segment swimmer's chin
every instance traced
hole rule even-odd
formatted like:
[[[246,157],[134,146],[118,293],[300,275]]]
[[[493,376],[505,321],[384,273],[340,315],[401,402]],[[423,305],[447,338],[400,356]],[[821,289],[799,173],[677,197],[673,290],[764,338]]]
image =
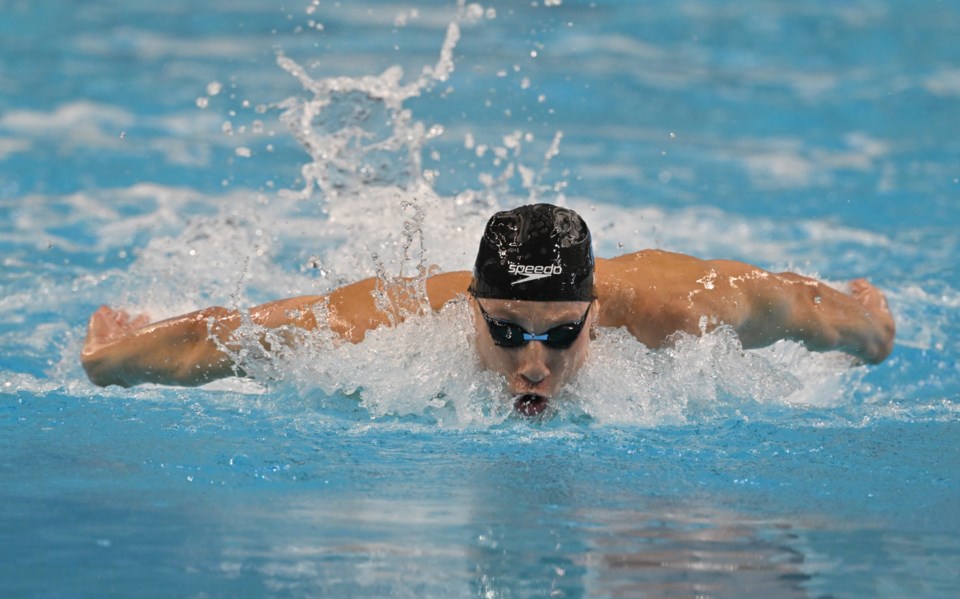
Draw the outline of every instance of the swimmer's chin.
[[[533,417],[541,415],[547,408],[550,400],[545,396],[533,394],[524,394],[516,397],[514,404],[514,410],[519,414],[524,416]]]

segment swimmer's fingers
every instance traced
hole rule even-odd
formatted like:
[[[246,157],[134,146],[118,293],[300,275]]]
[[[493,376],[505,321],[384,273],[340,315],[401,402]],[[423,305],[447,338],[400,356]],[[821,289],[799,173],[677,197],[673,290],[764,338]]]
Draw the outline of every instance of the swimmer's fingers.
[[[850,282],[851,295],[862,305],[871,316],[881,339],[881,344],[883,348],[880,353],[885,357],[892,351],[895,334],[895,323],[886,298],[882,291],[864,279],[857,279]]]
[[[113,341],[149,324],[149,315],[141,314],[133,318],[124,310],[113,309],[108,306],[101,306],[91,317],[88,324],[87,336],[85,342],[85,349],[93,349]]]
[[[889,314],[889,307],[885,296],[880,290],[865,279],[860,278],[850,282],[851,295],[865,308],[872,313],[885,313]]]
[[[146,313],[141,313],[130,322],[130,330],[142,328],[150,324],[150,316]]]

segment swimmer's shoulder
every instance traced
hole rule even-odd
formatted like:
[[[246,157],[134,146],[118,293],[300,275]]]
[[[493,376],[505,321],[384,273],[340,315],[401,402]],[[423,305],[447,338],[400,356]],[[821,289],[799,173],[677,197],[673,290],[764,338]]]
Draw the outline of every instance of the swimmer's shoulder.
[[[670,335],[681,330],[695,333],[702,307],[691,302],[691,291],[710,266],[709,262],[688,255],[658,250],[644,250],[606,260],[596,260],[596,287],[601,306],[600,325],[610,327],[627,327],[630,333],[649,347],[660,347]]]
[[[448,302],[467,295],[467,290],[472,279],[472,273],[468,271],[452,271],[454,272],[441,273],[430,276],[426,281],[427,293],[432,309],[439,310]]]
[[[684,254],[652,249],[647,249],[607,259],[596,258],[596,276],[599,283],[618,284],[616,283],[650,284],[660,281],[691,269],[701,269],[706,261]]]
[[[709,265],[706,261],[688,255],[660,250],[642,250],[608,259],[596,259],[596,286],[599,299],[608,306],[612,314],[618,311],[632,318],[662,311],[664,305],[678,298],[686,297],[691,287]]]

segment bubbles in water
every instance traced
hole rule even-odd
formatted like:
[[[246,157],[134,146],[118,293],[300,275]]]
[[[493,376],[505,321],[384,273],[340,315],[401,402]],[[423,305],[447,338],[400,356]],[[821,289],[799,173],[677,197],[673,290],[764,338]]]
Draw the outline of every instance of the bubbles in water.
[[[233,352],[245,371],[262,381],[268,381],[275,394],[285,398],[276,401],[290,402],[289,397],[318,397],[322,405],[338,404],[344,398],[358,402],[371,419],[414,416],[427,418],[441,426],[489,426],[502,422],[511,415],[512,405],[507,400],[498,377],[480,369],[472,339],[474,332],[466,302],[454,302],[439,312],[415,316],[391,328],[382,328],[369,332],[362,343],[352,344],[341,340],[328,330],[307,333],[301,330],[267,331],[248,323],[241,327],[241,346]],[[275,350],[268,353],[263,350],[259,340],[264,336]]]
[[[447,27],[437,62],[427,66],[409,83],[400,67],[391,67],[376,76],[313,78],[305,67],[280,53],[276,63],[301,83],[306,97],[290,97],[279,104],[280,119],[310,158],[302,168],[302,189],[268,196],[234,192],[216,203],[166,189],[138,190],[159,207],[141,219],[105,216],[104,239],[124,239],[147,226],[163,226],[144,247],[124,279],[134,290],[118,300],[148,309],[156,319],[215,303],[241,308],[279,297],[324,293],[335,286],[366,277],[413,277],[413,294],[423,297],[422,279],[434,264],[445,270],[470,269],[482,227],[492,211],[540,199],[568,204],[583,214],[597,234],[598,256],[671,243],[690,252],[763,255],[770,262],[788,262],[792,248],[781,227],[755,219],[748,224],[709,208],[667,211],[655,208],[594,205],[558,195],[564,183],[547,184],[547,169],[560,152],[564,133],[557,131],[534,168],[522,162],[524,148],[536,141],[531,133],[517,130],[497,140],[479,139],[481,132],[463,131],[464,148],[478,158],[489,158],[500,171],[481,178],[485,188],[444,197],[435,190],[421,162],[425,143],[451,129],[418,121],[406,103],[454,75],[453,56],[463,25],[497,16],[492,10],[460,1],[457,19]],[[235,354],[243,369],[268,386],[266,402],[315,402],[374,419],[418,417],[446,426],[493,426],[511,417],[512,407],[499,376],[480,370],[473,346],[471,315],[463,304],[452,304],[439,314],[416,315],[390,329],[373,330],[361,344],[344,343],[327,331],[264,331],[246,322]],[[623,330],[604,330],[591,348],[591,360],[556,403],[561,418],[588,417],[600,423],[649,425],[761,414],[755,407],[832,406],[851,396],[864,372],[833,354],[812,354],[793,343],[745,353],[730,330],[722,329],[702,337],[679,337],[672,347],[653,352]],[[822,226],[809,234],[828,242],[831,234],[850,240],[851,231]],[[223,88],[214,80],[196,104],[204,108]],[[507,181],[520,179],[523,194],[508,193]],[[239,146],[237,157],[256,158],[249,146]],[[254,135],[265,132],[262,120],[250,125]],[[265,336],[274,350],[266,354],[259,340]],[[663,170],[659,180],[669,184],[674,175]],[[523,77],[520,86],[533,90],[530,77]],[[232,122],[225,121],[223,132],[236,132]],[[260,104],[254,113],[264,115],[270,110]],[[883,245],[888,240],[870,239],[861,242]],[[744,234],[725,235],[739,225]]]
[[[836,354],[810,354],[795,344],[785,342],[763,350],[744,351],[731,328],[723,327],[703,336],[678,335],[671,347],[653,351],[637,341],[624,329],[604,330],[590,347],[590,359],[571,385],[568,409],[586,414],[600,423],[654,425],[709,420],[713,418],[743,417],[742,409],[766,404],[776,406],[803,405],[832,405],[840,400],[839,390],[862,375],[849,370],[849,360]]]

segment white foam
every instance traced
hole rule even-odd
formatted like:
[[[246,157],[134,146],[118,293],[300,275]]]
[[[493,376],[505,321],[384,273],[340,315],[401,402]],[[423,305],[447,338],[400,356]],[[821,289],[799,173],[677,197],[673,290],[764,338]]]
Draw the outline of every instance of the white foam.
[[[0,132],[8,132],[16,137],[0,137],[0,158],[6,154],[31,150],[39,141],[56,145],[64,155],[80,149],[86,152],[93,150],[121,150],[125,144],[137,144],[138,150],[146,149],[157,152],[169,163],[199,167],[209,164],[211,147],[233,145],[232,141],[224,137],[206,137],[198,140],[198,133],[216,131],[223,120],[214,115],[198,111],[187,111],[179,114],[160,116],[138,116],[114,105],[84,101],[66,102],[49,110],[18,109],[9,111],[0,116]],[[168,135],[151,135],[147,140],[132,138],[127,132],[133,127],[164,132]]]
[[[890,150],[887,143],[870,137],[862,133],[853,133],[845,136],[846,147],[840,149],[820,147],[812,147],[809,141],[797,138],[748,140],[732,144],[727,150],[735,149],[732,155],[747,168],[755,186],[772,189],[784,189],[831,185],[837,173],[845,170],[866,171],[876,169]]]
[[[589,362],[551,405],[560,418],[577,420],[585,416],[600,424],[648,426],[702,422],[731,417],[763,420],[765,406],[783,409],[835,408],[844,404],[865,373],[866,368],[852,368],[850,359],[839,354],[813,354],[794,343],[783,342],[767,349],[744,351],[732,330],[722,328],[704,336],[680,336],[674,345],[656,352],[644,346],[623,329],[604,330],[591,346]],[[474,348],[471,316],[464,302],[449,305],[439,314],[424,314],[393,327],[373,330],[361,344],[344,343],[326,331],[300,335],[300,342],[268,354],[258,345],[263,330],[250,326],[240,332],[245,340],[235,355],[247,372],[268,385],[267,395],[289,408],[292,398],[318,398],[321,406],[339,408],[356,401],[370,420],[424,417],[442,427],[493,427],[512,417],[512,403],[501,376],[481,370]]]
[[[5,160],[11,155],[28,151],[32,146],[32,141],[27,139],[18,138],[0,137],[0,160]]]
[[[425,415],[443,427],[488,426],[503,422],[512,412],[512,405],[503,394],[501,381],[495,375],[481,371],[472,341],[473,329],[465,302],[450,304],[437,314],[426,314],[412,318],[391,328],[384,327],[370,332],[361,344],[344,343],[326,330],[298,335],[299,342],[270,353],[263,352],[258,339],[265,332],[250,325],[239,332],[244,341],[235,354],[245,370],[289,396],[310,397],[321,391],[326,397],[320,401],[338,403],[340,396],[354,396],[371,419]]]
[[[850,371],[848,359],[835,354],[811,354],[794,343],[783,342],[767,349],[744,351],[732,329],[723,328],[699,337],[683,335],[670,347],[654,352],[638,342],[624,329],[604,331],[590,348],[590,359],[571,386],[571,409],[577,409],[603,423],[654,425],[708,420],[715,415],[745,415],[761,404],[784,406],[796,405],[826,407],[836,406],[857,376]]]
[[[934,308],[941,314],[955,313],[960,306],[960,292],[954,289],[948,288],[937,291],[926,289],[916,284],[909,284],[901,288],[890,290],[887,296],[892,305],[897,306],[897,344],[918,349],[940,352],[954,343],[950,327],[943,326],[945,322],[940,318],[931,318],[930,309]]]
[[[960,69],[942,68],[932,74],[927,76],[923,84],[926,89],[937,96],[946,97],[960,97]]]
[[[520,130],[491,145],[500,170],[482,177],[489,185],[450,197],[437,192],[423,171],[420,156],[426,141],[443,130],[418,122],[405,103],[452,75],[460,26],[490,13],[460,2],[459,15],[448,27],[438,60],[409,83],[398,66],[376,75],[315,79],[297,62],[281,54],[277,63],[301,83],[307,96],[285,99],[281,120],[307,152],[302,189],[272,194],[238,190],[220,196],[154,185],[68,196],[60,204],[19,212],[12,234],[24,243],[48,220],[97,230],[92,240],[78,240],[52,232],[35,243],[106,252],[128,247],[144,229],[152,231],[130,268],[64,282],[45,279],[20,296],[0,299],[0,312],[7,316],[28,303],[38,312],[58,306],[68,294],[76,300],[113,303],[160,318],[215,303],[240,308],[278,297],[324,292],[340,284],[377,274],[415,276],[434,264],[445,270],[469,269],[484,222],[492,211],[539,198],[576,208],[591,225],[600,257],[656,246],[709,257],[760,256],[765,267],[791,264],[798,254],[806,257],[811,274],[831,264],[831,253],[840,243],[894,251],[896,242],[884,236],[820,221],[781,222],[742,217],[704,206],[674,209],[593,204],[589,198],[566,197],[542,185],[550,159],[564,152],[560,132],[531,165],[519,149],[533,137]],[[480,370],[472,343],[473,328],[464,305],[453,304],[438,314],[420,315],[392,328],[372,331],[361,344],[342,343],[323,330],[300,336],[300,343],[264,356],[256,328],[248,325],[237,357],[259,383],[228,381],[209,386],[206,391],[256,395],[260,404],[360,410],[364,420],[401,420],[410,416],[451,427],[496,426],[512,416],[501,377]],[[587,417],[601,423],[652,426],[722,417],[763,418],[764,408],[837,407],[857,393],[865,371],[837,354],[811,354],[795,343],[781,343],[763,350],[743,351],[731,330],[722,329],[700,337],[679,337],[674,347],[652,352],[622,330],[604,330],[591,348],[591,360],[557,402],[561,418]],[[0,126],[19,134],[112,145],[122,142],[112,129],[130,124],[131,114],[104,106],[76,102],[47,113],[28,111],[5,114]],[[755,175],[802,183],[833,167],[868,168],[886,151],[882,144],[854,136],[841,151],[823,153],[800,151],[787,139],[772,160],[755,164]],[[61,388],[80,394],[97,392],[84,381],[75,357],[82,335],[76,330],[63,348],[59,382],[19,375],[10,385],[42,394]],[[161,121],[174,141],[159,141],[170,161],[194,159],[177,140],[198,124],[209,128],[219,121],[210,109]],[[922,325],[920,315],[903,329],[915,348],[944,343],[934,325]],[[927,290],[909,288],[893,292],[892,299],[919,309],[937,302]],[[637,57],[661,56],[665,51],[620,39],[609,41],[614,51]],[[166,40],[145,39],[141,52],[195,54],[205,48],[173,49]],[[43,349],[67,324],[38,330],[32,346]],[[162,398],[157,389],[146,387],[131,391],[109,390],[103,393]],[[456,137],[485,145],[480,133],[459,124]],[[507,193],[506,181],[520,179],[522,194]],[[768,153],[772,147],[740,148],[741,154]],[[416,23],[430,22],[434,13],[421,12]],[[946,293],[943,306],[956,305],[956,298]],[[344,10],[347,18],[375,18]]]
[[[25,109],[13,110],[4,113],[0,118],[0,128],[31,139],[45,139],[57,141],[60,145],[73,148],[99,148],[118,147],[123,143],[120,134],[135,122],[134,116],[126,110],[113,106],[84,101],[77,101],[60,105],[51,112]]]
[[[108,35],[99,34],[77,34],[72,41],[77,50],[88,54],[114,56],[119,45],[140,59],[150,61],[174,58],[194,58],[209,59],[214,56],[233,60],[259,52],[255,45],[248,41],[235,38],[218,38],[214,36],[199,36],[195,37],[162,35],[150,30],[126,26],[107,29]]]

